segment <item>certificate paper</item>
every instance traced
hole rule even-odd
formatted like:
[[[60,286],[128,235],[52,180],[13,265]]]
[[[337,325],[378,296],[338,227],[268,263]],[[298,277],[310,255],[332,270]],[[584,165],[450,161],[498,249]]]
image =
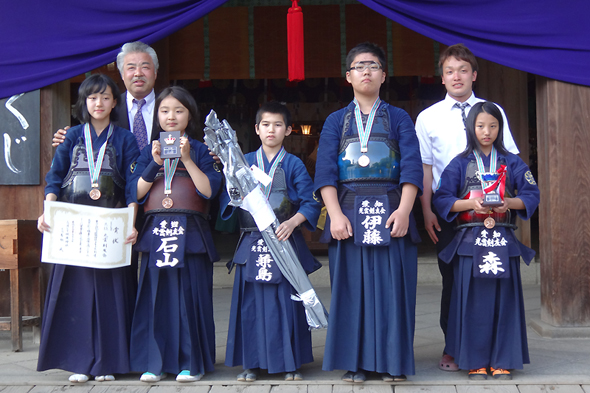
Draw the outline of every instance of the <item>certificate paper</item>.
[[[132,244],[125,244],[126,237],[131,233],[133,226],[133,208],[106,208],[52,201],[44,201],[44,207],[45,221],[51,228],[50,232],[44,232],[41,258],[42,262],[70,265],[103,269],[117,268],[130,265]]]

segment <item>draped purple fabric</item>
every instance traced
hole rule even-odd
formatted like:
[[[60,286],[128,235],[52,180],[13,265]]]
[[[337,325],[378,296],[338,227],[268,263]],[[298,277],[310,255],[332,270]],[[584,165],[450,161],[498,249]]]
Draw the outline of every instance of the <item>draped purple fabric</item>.
[[[590,86],[590,35],[587,30],[590,23],[590,2],[585,0],[402,0],[358,0],[363,4],[377,12],[421,34],[447,45],[463,43],[473,51],[476,56],[513,68],[563,81]]]
[[[228,0],[102,0],[98,1],[80,0],[14,0],[3,1],[0,10],[0,98],[35,89],[72,77],[112,61],[123,43],[137,40],[152,43],[188,25],[226,2]],[[560,80],[590,86],[590,76],[587,71],[590,64],[590,35],[586,31],[590,17],[590,2],[586,0],[432,0],[359,0],[362,4],[415,31],[445,44],[464,43],[478,56],[514,68]],[[358,26],[365,30],[371,26]]]
[[[151,44],[192,23],[226,2],[227,0],[76,0],[12,0],[2,2],[0,9],[0,98],[36,89],[83,73],[113,61],[124,43],[138,40]]]

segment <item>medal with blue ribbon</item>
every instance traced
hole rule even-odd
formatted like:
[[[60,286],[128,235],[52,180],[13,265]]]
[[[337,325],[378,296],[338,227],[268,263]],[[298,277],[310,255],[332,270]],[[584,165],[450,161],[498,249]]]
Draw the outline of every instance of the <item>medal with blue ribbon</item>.
[[[101,147],[95,163],[94,158],[94,154],[92,144],[90,129],[90,124],[86,123],[84,126],[84,132],[86,152],[88,162],[89,172],[92,188],[89,193],[90,198],[93,200],[97,200],[101,198],[101,193],[99,189],[98,178],[99,177],[108,141],[114,129],[112,124],[110,124],[106,140]]]
[[[173,205],[173,201],[170,197],[171,193],[171,184],[179,161],[179,158],[174,159],[164,159],[164,170],[165,190],[164,192],[166,196],[162,201],[162,206],[167,209],[171,208]]]
[[[368,142],[376,113],[381,101],[378,96],[377,99],[374,103],[369,114],[367,121],[366,128],[363,124],[361,115],[360,106],[356,98],[354,98],[355,108],[355,116],[361,149],[361,153],[368,153]],[[358,160],[358,164],[362,167],[367,167],[370,163],[370,158],[366,154],[362,154]]]
[[[274,175],[278,167],[284,158],[286,154],[286,150],[282,146],[270,168],[268,174],[271,179],[274,178]],[[257,165],[262,171],[266,172],[265,169],[263,155],[263,150],[261,146],[256,153]],[[262,188],[267,199],[269,198],[272,186],[272,180],[267,186],[261,185]]]

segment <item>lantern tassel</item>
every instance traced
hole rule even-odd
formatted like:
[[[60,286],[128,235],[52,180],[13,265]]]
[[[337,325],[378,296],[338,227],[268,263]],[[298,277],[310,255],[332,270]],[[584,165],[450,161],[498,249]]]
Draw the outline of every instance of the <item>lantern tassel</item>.
[[[289,8],[287,18],[288,51],[288,63],[289,81],[301,81],[305,79],[304,72],[304,43],[303,20],[303,16],[301,7],[298,4],[297,0],[292,0],[292,7]]]

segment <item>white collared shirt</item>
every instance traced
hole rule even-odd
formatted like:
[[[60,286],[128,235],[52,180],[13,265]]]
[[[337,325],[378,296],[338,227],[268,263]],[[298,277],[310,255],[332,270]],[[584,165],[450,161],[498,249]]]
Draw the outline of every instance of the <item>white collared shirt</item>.
[[[458,102],[447,94],[445,99],[424,110],[418,115],[415,128],[419,140],[422,160],[423,164],[431,165],[433,176],[432,191],[436,190],[442,173],[451,160],[466,149],[467,139],[460,108],[453,106]],[[512,136],[504,110],[496,104],[501,111],[504,123],[503,133],[504,137],[504,147],[510,152],[518,155],[519,151]],[[478,98],[472,93],[466,102],[470,104],[465,110],[467,115],[474,104],[485,100]]]
[[[154,115],[155,99],[155,93],[153,89],[145,98],[146,102],[142,108],[142,113],[146,127],[147,135],[147,142],[151,141],[151,136],[152,132]],[[134,98],[128,91],[126,95],[129,123],[130,127],[130,131],[133,132],[133,126],[135,115],[137,112],[137,104],[133,102]]]

